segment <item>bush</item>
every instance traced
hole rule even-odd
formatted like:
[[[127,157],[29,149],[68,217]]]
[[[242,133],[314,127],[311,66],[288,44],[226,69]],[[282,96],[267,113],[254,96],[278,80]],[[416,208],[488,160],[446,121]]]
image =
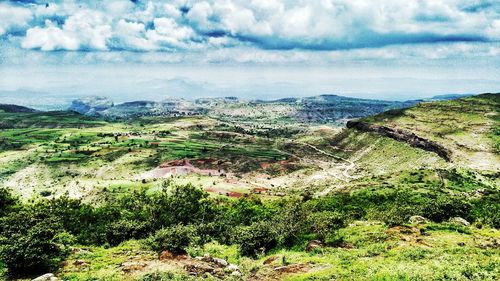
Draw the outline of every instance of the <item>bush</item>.
[[[142,221],[122,219],[120,219],[109,224],[106,230],[106,241],[111,245],[117,245],[124,241],[132,239],[141,238],[145,232],[146,223]]]
[[[239,245],[241,250],[242,255],[251,256],[255,256],[261,253],[264,253],[269,250],[277,246],[278,242],[276,239],[277,233],[273,230],[274,228],[272,224],[268,222],[255,222],[249,226],[239,226],[234,229],[232,233],[232,242]]]
[[[345,223],[342,217],[338,212],[326,211],[319,212],[313,213],[309,216],[308,220],[311,227],[311,231],[317,235],[318,239],[323,240],[329,235],[333,233],[337,230],[345,225]]]
[[[212,215],[213,201],[208,199],[208,193],[190,184],[182,186],[173,186],[168,182],[163,183],[163,191],[158,194],[153,195],[149,200],[148,198],[149,207],[153,215],[151,219],[153,224],[153,228],[157,229],[178,224],[192,224],[210,220],[214,216]]]
[[[479,199],[475,199],[472,203],[471,214],[472,219],[482,224],[491,226],[496,228],[500,228],[500,193],[495,193],[491,195],[485,195],[484,198]]]
[[[4,188],[0,188],[0,217],[5,215],[7,213],[12,210],[13,206],[14,208],[18,202],[17,198],[14,197],[8,190]]]
[[[159,230],[152,236],[146,241],[147,245],[153,250],[159,253],[165,250],[167,250],[173,253],[185,253],[186,248],[191,245],[199,245],[200,240],[197,234],[196,228],[191,225],[178,225],[174,226],[165,228]]]
[[[28,272],[33,273],[40,273],[56,269],[59,265],[69,253],[69,245],[73,242],[72,236],[65,233],[61,225],[52,217],[42,217],[38,214],[24,210],[17,213],[12,213],[1,219],[0,224],[1,233],[0,240],[0,258],[7,267],[11,275]]]

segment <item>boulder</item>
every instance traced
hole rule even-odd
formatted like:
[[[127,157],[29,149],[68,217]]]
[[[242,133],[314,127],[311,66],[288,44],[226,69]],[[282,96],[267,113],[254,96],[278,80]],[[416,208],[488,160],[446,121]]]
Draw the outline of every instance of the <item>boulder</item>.
[[[233,264],[229,264],[226,269],[231,272],[237,271],[241,271],[240,270],[238,266]]]
[[[242,275],[241,272],[237,271],[233,271],[231,274],[231,276],[240,277]]]
[[[306,247],[306,252],[309,252],[315,249],[320,248],[324,245],[323,244],[321,241],[317,240],[313,240],[309,242],[308,243]]]
[[[225,267],[228,266],[228,262],[226,260],[218,258],[213,258],[213,262],[217,265],[221,267]]]
[[[268,265],[271,264],[279,258],[279,256],[272,256],[268,258],[263,262],[264,265]]]
[[[422,216],[416,215],[409,217],[409,223],[412,224],[421,224],[425,223],[429,221],[428,219]]]
[[[141,270],[145,268],[147,265],[146,263],[134,261],[130,261],[132,262],[125,262],[121,264],[122,268],[122,272],[123,271],[126,273],[128,273]]]
[[[207,265],[201,264],[187,264],[185,267],[186,271],[191,275],[202,275],[206,273],[212,274],[213,273],[215,269],[212,267]]]
[[[159,257],[159,260],[171,260],[175,258],[175,255],[169,251],[167,250],[166,250],[162,252],[161,253]]]
[[[460,217],[452,217],[454,218],[450,218],[449,222],[453,224],[465,226],[469,226],[471,224],[468,221]]]
[[[47,274],[42,275],[32,280],[33,281],[55,281],[59,279],[55,276],[55,275],[51,273],[47,273]]]

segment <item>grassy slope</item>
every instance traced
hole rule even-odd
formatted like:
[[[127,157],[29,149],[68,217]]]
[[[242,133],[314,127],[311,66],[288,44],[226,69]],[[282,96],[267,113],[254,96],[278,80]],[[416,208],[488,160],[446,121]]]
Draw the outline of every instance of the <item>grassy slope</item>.
[[[340,246],[318,249],[308,253],[304,251],[305,245],[286,250],[281,250],[253,259],[240,256],[238,248],[209,243],[202,248],[191,248],[187,251],[194,257],[209,253],[215,257],[224,258],[240,267],[244,280],[424,280],[495,280],[499,275],[500,256],[496,244],[500,239],[500,231],[493,229],[481,229],[443,224],[428,223],[424,225],[413,225],[390,227],[375,221],[357,221],[337,233]],[[131,241],[115,248],[89,247],[76,251],[67,261],[59,274],[70,280],[149,280],[144,277],[156,272],[166,280],[176,278],[180,280],[189,280],[185,277],[184,265],[199,263],[195,259],[181,260],[158,260],[157,256],[143,247],[139,242]],[[281,272],[274,269],[284,265],[288,266],[289,270]],[[278,257],[271,264],[265,265],[264,261],[272,257]]]
[[[365,121],[380,125],[412,132],[421,137],[432,140],[452,150],[452,162],[472,168],[500,172],[500,166],[500,118],[499,114],[500,106],[500,94],[484,94],[477,96],[448,101],[432,102],[425,102],[407,109],[391,111],[363,119]]]
[[[314,189],[326,193],[330,191],[341,190],[347,187],[362,187],[367,186],[365,179],[375,177],[377,182],[372,179],[368,182],[377,186],[384,186],[385,176],[396,178],[404,171],[461,169],[478,177],[483,177],[490,186],[500,186],[497,174],[500,168],[500,156],[498,152],[500,141],[498,132],[499,124],[498,110],[499,106],[499,95],[487,94],[450,101],[428,102],[407,109],[391,111],[361,120],[383,126],[401,129],[414,133],[419,136],[435,141],[452,150],[453,154],[452,162],[447,162],[435,153],[412,147],[406,143],[371,132],[363,132],[353,129],[346,129],[339,133],[330,133],[324,130],[310,132],[297,140],[314,145],[318,148],[354,163],[353,167],[348,171],[352,178],[346,178],[342,181],[330,176],[313,183],[305,181],[296,183],[298,188],[307,184]],[[323,170],[333,174],[338,174],[343,169],[323,167]],[[346,161],[336,160],[337,165],[347,165]],[[313,172],[313,177],[318,174]]]

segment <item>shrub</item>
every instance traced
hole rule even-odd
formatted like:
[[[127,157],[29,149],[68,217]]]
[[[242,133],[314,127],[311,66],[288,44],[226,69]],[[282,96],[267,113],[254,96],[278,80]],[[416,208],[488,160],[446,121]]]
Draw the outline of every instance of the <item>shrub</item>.
[[[115,221],[108,225],[106,229],[106,241],[111,245],[117,245],[124,241],[129,240],[135,238],[141,238],[145,232],[145,222],[143,221],[122,219]]]
[[[165,250],[175,253],[184,253],[186,248],[190,245],[194,244],[195,245],[199,245],[199,238],[195,227],[191,225],[178,225],[169,227],[158,230],[154,235],[149,238],[146,242],[151,249],[159,253]]]
[[[0,258],[7,267],[11,275],[28,272],[33,273],[39,273],[55,269],[69,253],[68,245],[72,242],[71,235],[62,234],[64,232],[60,224],[52,217],[44,217],[36,213],[24,210],[17,213],[12,213],[1,219],[0,224],[1,233],[0,240]]]
[[[4,188],[0,188],[0,217],[4,215],[8,212],[12,210],[12,208],[18,204],[18,200],[6,189]]]
[[[213,216],[212,214],[213,202],[208,199],[208,193],[190,184],[183,186],[172,186],[167,181],[163,185],[163,191],[155,195],[149,200],[150,208],[152,213],[153,227],[157,229],[167,226],[179,224],[190,224],[202,222],[204,220],[210,220]]]
[[[267,251],[277,246],[276,233],[273,229],[273,225],[268,222],[263,221],[261,222],[256,222],[248,226],[239,226],[234,229],[232,233],[232,242],[240,245],[241,253],[247,256],[255,256],[261,253],[265,253]]]
[[[319,212],[313,213],[308,218],[311,229],[311,231],[317,235],[319,240],[324,240],[328,235],[332,233],[336,230],[344,226],[345,224],[342,217],[338,212],[326,211]]]
[[[491,195],[487,195],[480,199],[475,199],[472,203],[471,213],[471,217],[476,221],[482,224],[488,225],[496,228],[500,228],[500,193],[495,193]]]

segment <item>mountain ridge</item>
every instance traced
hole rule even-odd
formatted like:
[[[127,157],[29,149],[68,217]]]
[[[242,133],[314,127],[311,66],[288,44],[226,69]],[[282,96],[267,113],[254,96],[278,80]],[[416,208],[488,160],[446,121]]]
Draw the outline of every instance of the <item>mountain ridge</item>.
[[[179,98],[171,98],[160,101],[150,101],[144,100],[132,101],[116,104],[104,97],[90,97],[74,100],[69,109],[85,115],[96,116],[112,119],[142,116],[182,116],[205,115],[212,117],[222,119],[238,118],[245,122],[253,118],[262,119],[288,119],[292,121],[307,123],[322,123],[337,122],[345,124],[345,119],[365,117],[393,109],[409,107],[426,100],[433,100],[450,99],[462,97],[462,95],[445,95],[422,100],[394,101],[349,97],[333,94],[322,94],[322,95],[298,98],[293,97],[270,100],[248,100],[235,97],[201,98],[190,100]]]

